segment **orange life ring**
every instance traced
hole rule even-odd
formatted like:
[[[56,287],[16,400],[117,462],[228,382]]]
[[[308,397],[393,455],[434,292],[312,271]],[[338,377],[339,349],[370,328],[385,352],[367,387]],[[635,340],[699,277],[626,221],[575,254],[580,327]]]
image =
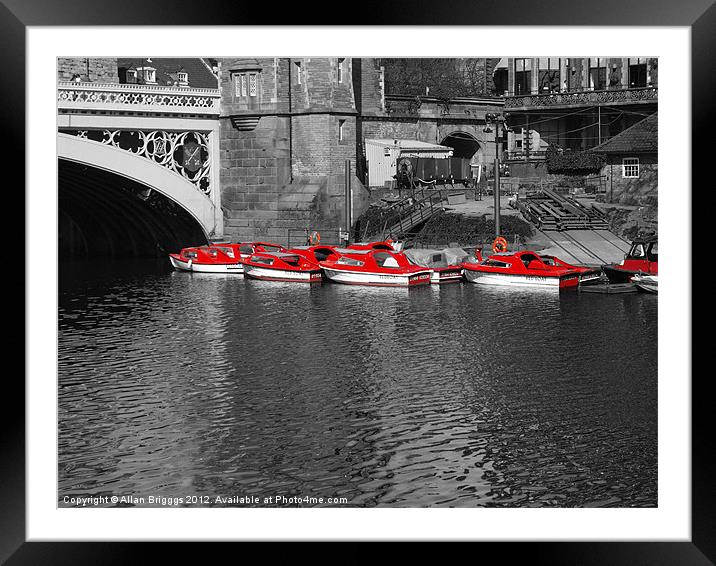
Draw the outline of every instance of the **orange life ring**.
[[[503,236],[499,236],[492,242],[492,249],[494,253],[499,253],[506,252],[508,247],[507,241]]]
[[[320,233],[316,231],[314,231],[310,234],[309,239],[309,243],[312,245],[316,245],[320,243]]]

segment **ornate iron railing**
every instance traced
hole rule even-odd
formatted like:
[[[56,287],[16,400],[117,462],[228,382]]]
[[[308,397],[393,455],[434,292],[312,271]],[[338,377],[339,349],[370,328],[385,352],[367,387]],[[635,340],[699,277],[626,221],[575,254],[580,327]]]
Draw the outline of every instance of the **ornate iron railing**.
[[[185,132],[129,130],[85,130],[61,129],[60,132],[95,141],[123,150],[147,159],[178,174],[192,183],[204,194],[211,195],[211,163],[208,133],[193,131]]]
[[[605,104],[649,102],[658,100],[658,88],[648,88],[575,92],[569,92],[554,94],[539,94],[519,96],[510,96],[505,99],[505,109],[525,108],[533,108],[576,105],[594,105]]]
[[[130,111],[160,113],[186,113],[211,116],[218,116],[221,97],[219,89],[202,89],[155,85],[85,83],[81,82],[59,82],[57,92],[58,110],[71,110]]]

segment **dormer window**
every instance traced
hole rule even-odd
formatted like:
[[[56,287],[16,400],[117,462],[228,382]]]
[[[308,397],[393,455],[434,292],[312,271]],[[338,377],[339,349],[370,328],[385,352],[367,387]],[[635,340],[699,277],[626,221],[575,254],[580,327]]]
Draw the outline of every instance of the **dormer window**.
[[[137,81],[137,71],[134,69],[128,69],[126,72],[126,82],[129,83],[136,83]]]
[[[186,72],[179,72],[178,75],[178,81],[181,85],[185,85],[188,84],[188,73]]]
[[[141,76],[144,83],[151,84],[156,84],[156,68],[150,67],[138,67],[137,72],[141,73]]]

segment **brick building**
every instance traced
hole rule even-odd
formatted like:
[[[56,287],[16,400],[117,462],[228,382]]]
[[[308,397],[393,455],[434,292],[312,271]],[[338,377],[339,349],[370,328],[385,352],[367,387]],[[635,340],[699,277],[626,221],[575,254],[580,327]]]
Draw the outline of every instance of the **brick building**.
[[[491,137],[483,131],[485,113],[502,109],[502,100],[486,97],[449,100],[427,96],[393,95],[385,93],[384,69],[375,59],[334,58],[236,58],[219,60],[222,101],[221,124],[221,171],[222,205],[226,214],[225,233],[236,239],[268,238],[284,242],[289,229],[342,227],[345,202],[345,162],[350,161],[354,218],[367,206],[370,196],[366,171],[364,142],[366,138],[401,138],[448,145],[455,148],[456,154],[480,163],[492,161],[495,152]]]
[[[592,149],[595,152],[604,155],[607,160],[600,173],[606,177],[607,199],[611,202],[632,205],[653,203],[657,200],[658,184],[658,114],[654,113],[603,143]]]

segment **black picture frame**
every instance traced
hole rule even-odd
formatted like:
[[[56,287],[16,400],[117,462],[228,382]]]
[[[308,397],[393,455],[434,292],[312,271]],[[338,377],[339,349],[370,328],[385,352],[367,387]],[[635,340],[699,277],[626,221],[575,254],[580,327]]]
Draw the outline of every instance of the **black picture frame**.
[[[657,3],[647,0],[588,2],[584,0],[559,0],[548,3],[467,0],[429,3],[393,1],[349,5],[349,11],[338,10],[335,3],[312,2],[309,10],[299,16],[294,8],[268,11],[262,3],[176,0],[168,1],[111,3],[106,0],[4,0],[0,8],[0,36],[2,40],[4,139],[8,152],[24,151],[26,105],[25,35],[27,26],[144,25],[339,25],[348,21],[353,25],[580,25],[690,26],[692,37],[692,184],[710,189],[712,183],[698,185],[699,177],[706,182],[705,172],[713,145],[706,135],[713,131],[713,99],[716,92],[713,53],[716,49],[716,7],[711,0],[686,0]],[[466,550],[474,559],[519,561],[530,564],[716,564],[716,468],[710,454],[716,453],[707,371],[692,383],[692,536],[690,542],[578,542],[472,543]],[[14,399],[15,412],[3,411],[4,425],[0,430],[0,561],[9,564],[122,564],[148,557],[149,548],[160,544],[163,561],[184,555],[186,547],[159,543],[87,543],[25,542],[25,440],[24,383],[6,372],[5,387],[7,399]],[[375,548],[379,543],[352,543],[321,554],[334,561],[340,555],[343,562],[366,562],[385,550]],[[408,549],[401,545],[404,559],[425,555],[425,550],[413,545]],[[689,250],[688,240],[705,241],[685,234],[684,246]],[[439,550],[443,562],[451,553],[452,549]],[[48,88],[54,88],[54,77],[47,77]],[[691,379],[691,375],[677,375],[672,379]],[[22,175],[15,183],[25,183]]]

